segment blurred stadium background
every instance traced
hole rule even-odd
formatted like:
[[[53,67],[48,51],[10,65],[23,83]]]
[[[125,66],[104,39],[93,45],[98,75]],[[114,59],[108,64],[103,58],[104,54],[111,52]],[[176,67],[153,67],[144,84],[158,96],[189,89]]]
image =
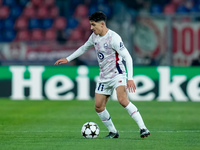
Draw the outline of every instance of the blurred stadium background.
[[[200,50],[200,0],[135,0],[131,1],[127,0],[98,0],[94,1],[90,0],[0,0],[0,65],[36,65],[40,64],[47,65],[52,65],[57,59],[70,54],[86,41],[91,33],[88,20],[88,16],[94,12],[99,10],[104,12],[108,17],[108,27],[117,32],[121,35],[126,46],[132,55],[134,60],[134,65],[139,66],[150,65],[191,66],[193,61],[198,58]],[[69,65],[77,65],[81,64],[92,65],[97,65],[95,52],[91,50]]]

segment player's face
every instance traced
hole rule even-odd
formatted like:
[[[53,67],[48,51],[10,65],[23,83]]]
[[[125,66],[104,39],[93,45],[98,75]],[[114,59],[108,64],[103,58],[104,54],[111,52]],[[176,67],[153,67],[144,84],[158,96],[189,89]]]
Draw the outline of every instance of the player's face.
[[[103,21],[98,22],[92,21],[90,21],[91,29],[96,35],[102,35],[103,31],[103,25],[104,25]]]

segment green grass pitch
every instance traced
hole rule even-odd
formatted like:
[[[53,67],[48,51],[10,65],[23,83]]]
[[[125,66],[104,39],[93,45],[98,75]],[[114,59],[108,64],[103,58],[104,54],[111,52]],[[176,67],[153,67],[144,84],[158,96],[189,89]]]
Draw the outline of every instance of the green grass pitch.
[[[200,150],[200,103],[194,102],[159,102],[155,101],[147,102],[133,102],[138,108],[144,120],[146,125],[151,132],[151,136],[147,138],[141,139],[139,135],[139,128],[129,115],[128,112],[115,101],[109,101],[107,105],[108,110],[116,127],[119,132],[119,139],[103,139],[104,136],[108,134],[108,132],[106,128],[100,120],[94,109],[94,100],[88,101],[79,101],[75,100],[69,101],[51,101],[47,100],[41,101],[32,101],[28,100],[24,101],[14,101],[7,99],[0,99],[0,150],[108,150],[128,150],[132,149],[137,150],[141,149],[162,150]],[[80,131],[83,124],[88,121],[92,121],[97,123],[100,128],[100,135],[95,139],[87,139],[83,138]]]

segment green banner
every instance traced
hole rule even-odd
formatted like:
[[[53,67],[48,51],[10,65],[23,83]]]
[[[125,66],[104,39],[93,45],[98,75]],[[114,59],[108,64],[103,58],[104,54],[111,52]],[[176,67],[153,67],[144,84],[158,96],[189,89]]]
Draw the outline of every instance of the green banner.
[[[71,100],[75,99],[82,100],[89,100],[94,98],[94,93],[96,84],[99,74],[99,67],[76,66],[70,67],[72,66],[0,66],[0,97],[9,97],[14,100],[26,100],[24,99],[37,100],[49,99],[52,100]],[[149,101],[153,100],[164,101],[200,101],[200,67],[176,67],[160,66],[158,67],[134,67],[134,81],[137,87],[136,92],[134,93],[129,93],[130,100],[141,101]],[[116,95],[115,90],[110,98],[116,101]]]

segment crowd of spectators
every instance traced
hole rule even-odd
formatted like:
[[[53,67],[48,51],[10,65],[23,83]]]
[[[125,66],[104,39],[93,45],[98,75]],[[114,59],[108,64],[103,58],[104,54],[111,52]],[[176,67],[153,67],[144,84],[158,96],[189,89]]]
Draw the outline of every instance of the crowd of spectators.
[[[145,13],[158,14],[191,13],[195,13],[200,12],[200,0],[135,0],[122,0],[124,1],[116,0],[99,0],[95,1],[89,0],[41,0],[0,0],[0,42],[23,41],[37,41],[46,40],[51,41],[56,39],[60,41],[71,40],[80,40],[78,39],[86,40],[90,33],[88,26],[88,15],[96,11],[103,11],[108,17],[110,19],[117,14],[123,14],[121,8],[125,6],[125,11],[131,14]]]
[[[61,44],[61,45],[71,41],[74,42],[83,42],[87,40],[91,33],[88,16],[97,11],[102,11],[108,16],[108,26],[121,35],[125,44],[130,51],[133,46],[132,40],[133,36],[129,33],[133,33],[134,16],[142,14],[158,15],[191,14],[199,14],[200,10],[200,0],[95,0],[97,1],[89,0],[0,0],[0,43],[18,42],[35,43],[48,42]]]

